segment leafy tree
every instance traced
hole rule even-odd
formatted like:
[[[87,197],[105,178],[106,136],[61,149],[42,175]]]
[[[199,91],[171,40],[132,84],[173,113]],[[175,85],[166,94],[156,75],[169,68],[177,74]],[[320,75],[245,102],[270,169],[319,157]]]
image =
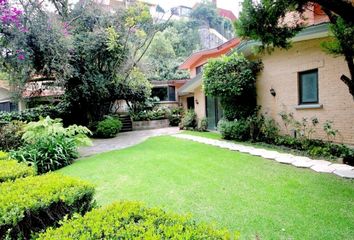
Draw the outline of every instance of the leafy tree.
[[[262,0],[258,2],[254,2],[251,0],[244,0],[243,9],[238,20],[234,25],[239,36],[245,37],[261,41],[263,45],[263,49],[271,47],[288,48],[291,46],[291,38],[295,36],[299,31],[305,27],[305,18],[304,14],[309,6],[311,6],[315,3],[320,5],[329,18],[331,23],[331,28],[334,35],[333,42],[325,43],[323,45],[327,52],[336,55],[343,55],[347,63],[350,73],[350,77],[343,75],[339,78],[348,86],[350,94],[354,97],[354,17],[354,6],[352,1],[342,0],[333,1],[323,0],[303,1],[305,0],[282,0],[278,1]],[[284,22],[286,15],[297,13],[298,18],[294,19],[289,23]]]
[[[255,90],[256,75],[261,69],[262,65],[258,62],[253,62],[248,60],[242,55],[237,55],[236,53],[216,59],[210,59],[204,68],[203,77],[203,84],[204,90],[207,96],[220,97],[222,107],[224,111],[225,118],[229,120],[240,119],[246,118],[252,115],[256,108],[256,88]]]

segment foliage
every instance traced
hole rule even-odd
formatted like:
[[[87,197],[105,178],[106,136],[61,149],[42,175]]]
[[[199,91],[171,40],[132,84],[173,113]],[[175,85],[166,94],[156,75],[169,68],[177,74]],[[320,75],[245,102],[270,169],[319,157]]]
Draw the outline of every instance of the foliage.
[[[26,165],[28,164],[23,163],[19,163],[15,160],[0,160],[0,182],[12,181],[18,178],[22,178],[35,175],[35,169],[31,166]]]
[[[327,136],[327,140],[329,141],[333,141],[335,138],[338,133],[339,135],[339,131],[338,130],[333,128],[333,121],[331,121],[327,120],[323,125],[323,129]]]
[[[0,150],[8,151],[11,150],[16,149],[24,144],[22,139],[24,123],[19,121],[13,121],[11,122],[6,124],[0,127]]]
[[[91,140],[86,136],[92,132],[85,127],[74,125],[64,128],[60,119],[53,119],[46,117],[47,118],[42,118],[37,122],[29,122],[24,128],[25,132],[22,137],[24,141],[25,145],[16,150],[11,152],[11,157],[20,161],[29,162],[34,165],[38,173],[43,173],[55,170],[71,164],[74,159],[78,157],[77,147],[80,145],[87,145],[91,144]]]
[[[150,99],[152,86],[150,82],[149,82],[144,74],[138,69],[134,68],[129,76],[127,80],[117,78],[117,83],[120,87],[122,92],[120,94],[126,101],[129,107],[130,111],[134,112],[138,112],[151,107],[148,105],[152,105],[151,108],[154,106],[154,99]]]
[[[33,176],[21,179],[18,179],[13,182],[7,182],[0,184],[0,236],[7,237],[11,239],[28,239],[33,232],[37,232],[42,230],[49,226],[57,225],[59,221],[63,219],[66,214],[70,216],[75,213],[79,213],[83,214],[91,209],[92,205],[94,190],[93,186],[80,180],[56,174],[47,174],[40,176]]]
[[[169,123],[170,121],[170,126],[178,126],[180,124],[184,110],[182,107],[175,107],[171,109],[168,115]]]
[[[181,126],[180,127],[187,130],[189,129],[193,129],[197,128],[198,123],[197,122],[197,116],[193,109],[191,109],[187,111],[182,118],[181,122]]]
[[[203,1],[205,2],[200,3],[195,7],[193,9],[191,13],[191,18],[195,20],[198,24],[203,26],[203,25],[216,30],[221,34],[225,36],[228,40],[229,39],[233,36],[230,34],[233,30],[232,24],[230,20],[219,15],[218,12],[217,6],[211,2],[207,2]]]
[[[206,119],[205,117],[201,119],[199,125],[198,130],[203,132],[207,131],[208,127],[208,122],[207,117]]]
[[[245,118],[253,114],[256,108],[256,92],[255,87],[256,75],[260,70],[262,66],[259,62],[254,62],[247,60],[242,54],[241,56],[235,53],[229,56],[224,56],[218,59],[213,59],[209,60],[204,69],[203,80],[203,85],[206,95],[210,96],[219,97],[221,100],[221,104],[224,110],[225,119],[231,120]]]
[[[154,108],[156,109],[148,110],[144,110],[137,113],[131,113],[131,118],[132,116],[133,121],[145,121],[158,120],[167,119],[169,115],[170,110],[166,108]]]
[[[114,137],[118,134],[122,127],[122,123],[118,118],[110,116],[106,116],[104,120],[100,121],[97,126],[97,128],[95,132],[95,136],[106,138],[110,138]]]
[[[319,4],[329,18],[334,38],[331,42],[324,43],[323,46],[327,52],[336,55],[343,55],[347,63],[350,73],[350,78],[344,75],[341,76],[341,80],[348,86],[350,93],[354,96],[354,62],[353,64],[354,54],[353,47],[354,21],[352,13],[354,11],[354,7],[349,1],[343,0],[333,2],[329,1],[316,0],[312,1],[292,0],[286,0],[274,1],[264,0],[256,2],[249,0],[243,1],[243,9],[238,20],[235,24],[236,31],[239,36],[261,41],[262,44],[261,49],[283,48],[287,48],[291,47],[291,39],[302,29],[306,26],[306,12],[315,4]],[[292,18],[286,17],[290,15]]]
[[[58,229],[49,229],[44,233],[40,235],[38,239],[56,239],[60,238],[81,239],[98,239],[103,236],[109,239],[126,239],[130,238],[145,239],[231,239],[230,233],[226,230],[217,230],[205,224],[201,224],[197,223],[188,216],[182,216],[171,213],[167,213],[160,209],[156,208],[148,208],[141,203],[133,202],[118,202],[102,209],[94,210],[83,217],[79,217],[71,221],[67,221]]]
[[[308,118],[303,118],[299,121],[295,119],[293,113],[287,113],[283,111],[278,114],[281,116],[284,125],[289,135],[290,133],[288,128],[290,127],[293,129],[289,129],[293,131],[294,131],[297,137],[301,138],[310,139],[315,132],[315,128],[319,123],[319,121],[317,117],[312,117],[309,122]]]
[[[65,106],[62,104],[60,104],[56,106],[50,105],[42,105],[38,107],[26,109],[20,112],[19,111],[9,112],[0,112],[0,121],[6,122],[10,122],[16,120],[26,122],[34,121],[38,121],[42,115],[42,117],[44,117],[48,116],[52,118],[62,118],[65,114]]]
[[[228,139],[233,139],[238,140],[245,141],[250,139],[250,130],[249,123],[245,120],[242,119],[238,120],[230,121],[224,120],[220,120],[218,124],[218,129],[220,132],[223,138]]]
[[[1,151],[0,152],[0,160],[8,160],[9,158],[9,154],[7,152]]]

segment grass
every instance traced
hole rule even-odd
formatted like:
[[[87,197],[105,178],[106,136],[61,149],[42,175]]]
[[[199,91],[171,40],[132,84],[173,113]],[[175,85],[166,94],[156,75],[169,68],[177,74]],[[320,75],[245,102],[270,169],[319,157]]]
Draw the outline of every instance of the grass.
[[[99,204],[104,205],[122,199],[143,201],[152,206],[159,206],[165,209],[181,213],[192,213],[193,217],[200,221],[214,222],[220,227],[226,227],[232,231],[239,230],[243,239],[254,239],[258,237],[262,239],[353,239],[354,233],[353,225],[354,221],[354,182],[328,174],[318,174],[306,169],[299,169],[257,157],[171,137],[166,136],[152,138],[139,145],[122,150],[109,152],[82,159],[67,167],[60,170],[63,174],[82,178],[96,184],[96,198]]]

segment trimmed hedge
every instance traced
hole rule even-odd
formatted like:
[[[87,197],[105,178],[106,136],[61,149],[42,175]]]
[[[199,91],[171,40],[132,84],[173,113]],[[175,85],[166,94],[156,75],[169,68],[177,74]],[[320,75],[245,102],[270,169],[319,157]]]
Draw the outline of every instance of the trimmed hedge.
[[[38,239],[114,239],[231,239],[230,233],[226,230],[218,230],[204,224],[198,224],[188,216],[183,216],[175,214],[167,213],[160,209],[156,208],[148,208],[141,204],[136,202],[119,202],[101,209],[96,209],[88,213],[83,217],[79,217],[66,222],[60,227],[56,229],[50,228],[44,233],[40,234]]]
[[[8,238],[11,239],[29,239],[32,233],[38,232],[50,226],[54,226],[67,215],[71,216],[74,213],[84,214],[91,209],[93,204],[92,200],[94,192],[93,186],[80,180],[51,173],[46,175],[30,177],[22,179],[18,179],[13,182],[7,182],[0,184],[0,239]]]
[[[29,166],[25,163],[20,163],[15,160],[1,160],[0,163],[0,183],[3,182],[10,181],[14,180],[18,178],[22,178],[35,175],[35,170],[33,167]]]

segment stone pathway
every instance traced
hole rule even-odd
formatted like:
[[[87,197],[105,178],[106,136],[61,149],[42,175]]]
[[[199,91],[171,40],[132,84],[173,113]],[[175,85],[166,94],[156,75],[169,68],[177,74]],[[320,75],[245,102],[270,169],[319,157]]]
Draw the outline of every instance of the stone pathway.
[[[331,173],[344,178],[349,178],[354,179],[354,167],[344,164],[336,164],[328,161],[322,160],[313,160],[307,157],[297,156],[290,154],[281,153],[274,151],[251,147],[226,141],[218,140],[184,134],[176,134],[172,136],[179,138],[190,140],[227,149],[234,151],[238,151],[243,153],[247,153],[255,156],[259,156],[268,159],[276,161],[280,163],[292,165],[299,168],[308,168],[320,173]]]
[[[180,131],[178,127],[171,127],[167,128],[155,129],[127,132],[119,133],[116,138],[106,139],[93,139],[93,146],[83,147],[79,148],[80,157],[85,157],[104,152],[121,149],[129,147],[140,143],[151,137],[165,135],[169,135],[176,134]]]

